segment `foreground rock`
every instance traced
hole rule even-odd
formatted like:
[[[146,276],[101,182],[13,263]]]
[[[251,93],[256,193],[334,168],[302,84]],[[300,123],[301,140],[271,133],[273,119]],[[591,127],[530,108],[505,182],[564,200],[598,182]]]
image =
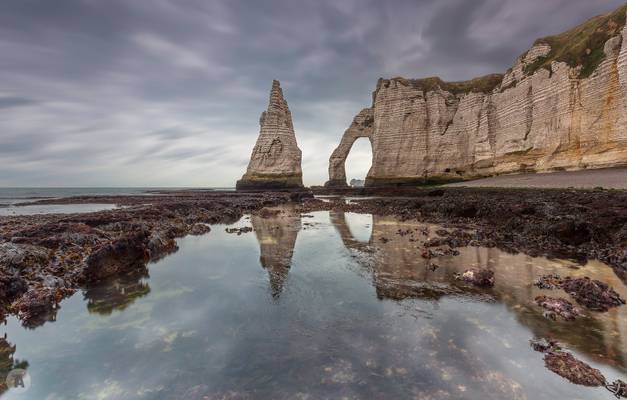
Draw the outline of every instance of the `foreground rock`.
[[[462,82],[445,82],[436,77],[421,79],[392,78],[379,80],[374,91],[372,105],[358,114],[329,160],[329,186],[346,186],[344,164],[352,143],[358,137],[367,137],[372,144],[373,162],[365,182],[366,186],[415,184],[433,181],[454,181],[506,173],[585,169],[627,165],[627,30],[625,24],[626,4],[612,13],[594,18],[562,34],[538,39],[528,51],[521,55],[504,75],[494,74]]]
[[[299,189],[303,188],[301,162],[302,154],[297,144],[292,122],[291,113],[285,100],[279,82],[274,79],[272,87],[269,104],[267,110],[263,112],[260,118],[260,133],[252,153],[250,161],[246,172],[236,185],[237,190]]]

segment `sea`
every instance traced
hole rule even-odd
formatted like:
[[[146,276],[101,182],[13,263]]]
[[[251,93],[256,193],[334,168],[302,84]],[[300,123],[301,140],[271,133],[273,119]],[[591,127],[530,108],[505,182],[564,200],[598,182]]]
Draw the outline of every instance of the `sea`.
[[[219,187],[203,188],[179,187],[8,187],[0,188],[0,216],[25,215],[56,213],[69,213],[92,212],[116,208],[116,204],[106,203],[80,204],[35,204],[31,205],[27,204],[43,200],[57,199],[78,196],[98,196],[151,195],[156,192],[183,190],[234,190],[234,188]]]

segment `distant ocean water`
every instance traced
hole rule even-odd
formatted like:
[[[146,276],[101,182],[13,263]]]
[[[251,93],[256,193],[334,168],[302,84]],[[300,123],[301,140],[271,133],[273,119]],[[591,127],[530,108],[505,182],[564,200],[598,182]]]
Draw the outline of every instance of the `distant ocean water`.
[[[56,198],[62,198],[76,196],[85,196],[130,195],[149,194],[154,191],[187,190],[203,189],[204,190],[231,190],[234,188],[221,188],[217,187],[213,188],[183,188],[161,187],[130,187],[126,188],[116,187],[95,187],[89,188],[85,187],[33,188],[0,188],[0,208],[9,207],[17,203],[33,202],[38,200]]]

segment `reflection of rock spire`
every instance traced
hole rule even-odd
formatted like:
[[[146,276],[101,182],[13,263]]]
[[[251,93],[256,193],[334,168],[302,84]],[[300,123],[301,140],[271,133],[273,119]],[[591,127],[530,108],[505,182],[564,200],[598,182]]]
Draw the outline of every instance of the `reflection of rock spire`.
[[[289,189],[302,188],[301,152],[297,144],[292,122],[291,113],[285,100],[279,82],[275,80],[273,82],[267,110],[262,113],[260,119],[260,132],[249,163],[247,170],[242,179],[238,181],[236,187],[243,190],[260,189]]]
[[[282,291],[288,275],[297,235],[301,227],[301,221],[300,214],[278,212],[261,213],[264,215],[254,215],[251,220],[254,229],[260,246],[260,262],[263,268],[268,271],[272,296],[277,299]]]

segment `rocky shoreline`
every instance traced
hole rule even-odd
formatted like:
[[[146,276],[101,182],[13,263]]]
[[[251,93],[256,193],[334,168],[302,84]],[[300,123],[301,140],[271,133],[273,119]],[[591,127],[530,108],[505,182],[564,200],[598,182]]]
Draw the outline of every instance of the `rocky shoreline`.
[[[199,235],[210,231],[210,224],[235,222],[245,213],[299,199],[304,194],[274,193],[246,194],[228,194],[198,191],[165,193],[146,196],[90,196],[44,200],[35,204],[112,203],[123,206],[114,210],[77,214],[48,214],[0,217],[0,317],[14,313],[26,327],[35,327],[55,318],[60,301],[80,288],[87,287],[105,279],[132,271],[146,270],[147,264],[177,250],[176,239],[187,235]]]
[[[378,191],[374,189],[343,190],[340,194],[376,196],[360,198],[347,202],[342,198],[314,199],[310,192],[292,192],[242,193],[202,191],[180,191],[137,196],[91,196],[44,200],[34,204],[113,203],[119,205],[119,209],[80,214],[54,214],[0,217],[0,312],[2,316],[16,315],[26,327],[35,327],[55,318],[60,301],[80,288],[86,288],[102,280],[132,271],[145,271],[147,263],[177,250],[176,238],[207,233],[210,224],[235,222],[245,213],[257,214],[264,208],[292,202],[301,213],[322,210],[335,210],[397,216],[408,219],[413,218],[444,225],[446,235],[436,243],[429,242],[428,246],[444,247],[487,246],[537,256],[542,255],[579,260],[597,259],[611,265],[624,283],[627,278],[627,191],[515,190],[445,188]],[[432,254],[427,247],[422,254]]]
[[[346,190],[320,190],[316,193],[369,196],[384,196],[349,202],[331,200],[324,205],[329,209],[385,215],[394,215],[403,219],[417,218],[423,221],[453,227],[442,232],[447,237],[435,245],[447,245],[453,248],[471,245],[475,246],[496,247],[509,252],[523,252],[530,255],[572,259],[582,263],[590,259],[597,259],[611,266],[624,283],[627,279],[627,191],[603,190],[526,189],[462,188],[412,189],[385,189],[366,188]]]

